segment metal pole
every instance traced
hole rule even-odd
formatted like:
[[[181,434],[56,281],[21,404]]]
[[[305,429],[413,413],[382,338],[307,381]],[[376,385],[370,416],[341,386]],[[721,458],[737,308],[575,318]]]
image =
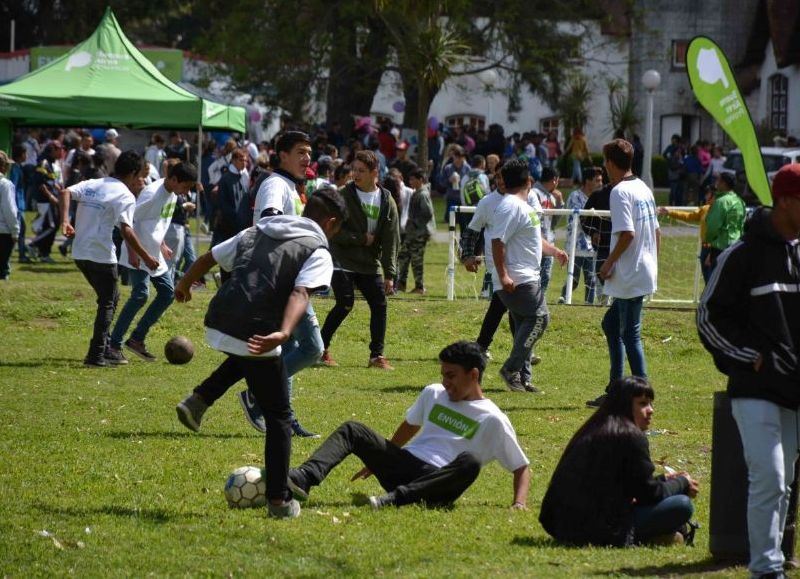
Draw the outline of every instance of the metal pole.
[[[456,240],[455,236],[456,214],[458,207],[456,207],[448,213],[449,221],[449,249],[447,273],[447,301],[453,301],[455,296],[455,248]]]
[[[10,52],[14,52],[15,50],[15,21],[13,18],[10,22]]]
[[[577,227],[580,227],[579,216],[580,209],[574,209],[571,217],[573,220],[570,235],[567,241],[568,253],[568,269],[565,290],[565,304],[572,304],[572,292],[574,280],[574,271],[575,255],[577,236]]]
[[[653,143],[653,126],[654,104],[653,90],[647,90],[647,106],[644,149],[644,158],[642,179],[652,190],[653,186],[651,171]]]
[[[698,235],[698,247],[697,251],[698,259],[696,260],[693,284],[693,302],[696,306],[698,302],[700,293],[699,286],[699,281],[701,276],[701,272],[702,264],[700,263],[699,256],[701,255],[703,239]]]

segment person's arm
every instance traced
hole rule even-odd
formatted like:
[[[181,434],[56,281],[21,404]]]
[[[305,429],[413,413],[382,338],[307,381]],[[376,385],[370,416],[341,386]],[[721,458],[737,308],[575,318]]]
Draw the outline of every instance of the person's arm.
[[[551,256],[555,257],[559,262],[562,267],[567,263],[568,259],[568,254],[564,251],[559,248],[546,240],[542,239],[542,254],[546,256]]]
[[[530,480],[530,470],[527,464],[513,471],[513,493],[514,497],[512,505],[512,509],[527,510],[527,498],[529,490]]]
[[[397,256],[400,242],[399,219],[399,215],[397,207],[394,201],[391,197],[387,196],[388,205],[387,212],[387,217],[383,225],[381,233],[381,263],[383,271],[385,289],[386,293],[392,293],[393,285],[392,281],[396,275],[397,265]]]
[[[202,279],[205,274],[217,264],[211,251],[209,251],[194,262],[189,269],[181,278],[175,287],[175,297],[178,302],[184,303],[190,301],[192,297],[191,292],[192,284]]]
[[[422,426],[409,424],[405,419],[398,427],[389,442],[399,447],[405,446],[417,433]],[[351,477],[351,482],[359,479],[365,479],[372,475],[371,469],[364,467]]]
[[[70,222],[69,210],[70,202],[70,193],[69,189],[62,189],[59,195],[59,206],[62,223],[61,224],[62,233],[68,238],[73,236],[75,232],[74,228]]]
[[[669,478],[653,476],[655,468],[651,460],[647,441],[643,434],[620,447],[619,452],[625,453],[625,471],[622,478],[626,493],[636,499],[638,504],[644,505],[657,503],[673,495],[697,493],[697,484],[688,474]]]
[[[659,226],[655,231],[657,257],[660,256],[661,240],[661,231]]]
[[[598,273],[598,277],[603,280],[607,280],[613,275],[612,272],[614,264],[628,248],[634,240],[634,231],[622,231],[618,233],[618,239],[613,251],[612,250],[605,262]]]
[[[703,211],[699,208],[693,211],[675,210],[669,209],[665,207],[658,207],[658,215],[665,215],[671,218],[687,222],[697,222],[701,221],[704,215]]]
[[[119,228],[123,238],[130,250],[141,258],[141,259],[149,269],[154,270],[158,268],[159,263],[158,259],[150,255],[141,244],[132,227],[125,223],[120,223]]]
[[[309,295],[308,288],[302,287],[295,287],[290,295],[289,299],[285,308],[280,330],[264,336],[258,335],[251,336],[248,340],[248,352],[254,355],[259,355],[274,349],[288,340],[296,326],[306,311],[309,303]]]
[[[514,291],[514,283],[507,272],[505,260],[506,251],[505,250],[505,245],[500,239],[496,238],[491,240],[492,246],[492,254],[495,268],[504,290],[510,293]]]

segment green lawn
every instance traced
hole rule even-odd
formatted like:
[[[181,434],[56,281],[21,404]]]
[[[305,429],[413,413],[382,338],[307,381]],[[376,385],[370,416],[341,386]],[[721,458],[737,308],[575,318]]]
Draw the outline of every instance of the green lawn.
[[[232,392],[207,412],[200,434],[190,433],[176,421],[174,406],[223,359],[203,344],[202,318],[211,292],[198,293],[189,305],[174,304],[147,340],[158,353],[169,336],[187,334],[197,345],[196,359],[184,367],[133,360],[127,368],[87,370],[81,364],[91,330],[95,297],[72,263],[59,257],[56,266],[14,266],[11,281],[0,285],[0,488],[0,576],[373,576],[646,576],[685,575],[744,576],[744,570],[714,568],[707,552],[712,393],[725,385],[696,338],[692,311],[648,307],[644,320],[645,350],[657,394],[652,456],[674,467],[689,470],[704,485],[696,503],[701,528],[695,548],[575,549],[553,545],[538,523],[538,510],[548,479],[568,439],[588,415],[583,402],[598,395],[607,379],[607,352],[599,326],[602,308],[552,305],[552,322],[536,352],[545,360],[535,371],[535,383],[546,392],[542,397],[507,392],[497,375],[500,360],[511,344],[505,327],[498,334],[484,385],[487,393],[509,416],[531,461],[532,479],[528,512],[511,512],[512,475],[491,464],[451,511],[410,507],[376,512],[353,503],[359,493],[374,494],[380,490],[374,479],[351,484],[348,479],[360,466],[350,458],[313,492],[299,520],[269,521],[262,510],[229,510],[221,490],[229,472],[240,465],[261,463],[264,439],[247,424]],[[396,372],[367,370],[368,308],[360,301],[336,337],[331,350],[341,367],[307,369],[296,380],[294,405],[305,427],[326,434],[347,419],[359,420],[390,436],[421,388],[438,379],[437,352],[451,340],[475,337],[487,303],[475,299],[443,300],[447,247],[434,243],[427,258],[430,296],[418,300],[406,295],[391,299],[386,353]],[[293,465],[307,457],[319,441],[294,439]],[[459,288],[480,287],[480,280],[459,270]],[[315,298],[316,311],[323,320],[333,300]]]

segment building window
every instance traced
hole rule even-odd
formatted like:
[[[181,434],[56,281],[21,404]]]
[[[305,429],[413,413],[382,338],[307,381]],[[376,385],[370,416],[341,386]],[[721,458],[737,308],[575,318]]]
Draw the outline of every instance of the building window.
[[[686,40],[672,40],[672,60],[671,64],[673,69],[679,69],[683,70],[686,69],[686,57],[689,42]]]
[[[788,78],[781,74],[776,74],[770,77],[769,82],[770,89],[769,112],[770,125],[771,129],[785,133],[787,126],[788,96]]]
[[[454,115],[446,117],[445,122],[446,126],[450,128],[461,127],[471,127],[478,130],[484,129],[486,125],[486,121],[485,116],[468,114],[462,114],[458,115]]]
[[[551,118],[540,119],[540,132],[545,135],[549,135],[550,131],[555,131],[558,135],[560,124],[560,119],[557,117],[549,117]]]

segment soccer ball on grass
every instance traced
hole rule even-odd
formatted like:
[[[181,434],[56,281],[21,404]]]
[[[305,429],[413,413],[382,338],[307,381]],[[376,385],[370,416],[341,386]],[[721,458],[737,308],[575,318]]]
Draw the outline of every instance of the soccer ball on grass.
[[[231,473],[224,487],[224,491],[228,504],[232,508],[248,508],[261,507],[266,505],[266,486],[265,471],[255,466],[244,466],[238,468]]]

